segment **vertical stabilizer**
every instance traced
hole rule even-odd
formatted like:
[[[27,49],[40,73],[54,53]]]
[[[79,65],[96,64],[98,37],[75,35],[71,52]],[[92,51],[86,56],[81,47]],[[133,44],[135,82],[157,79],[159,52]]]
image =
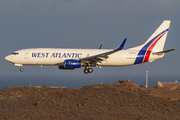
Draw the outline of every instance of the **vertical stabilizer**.
[[[158,52],[163,51],[164,46],[166,39],[170,24],[171,21],[169,20],[164,20],[163,22],[150,37],[143,45],[133,48],[131,49],[135,49],[140,51],[139,52],[134,64],[142,63],[144,62],[148,62],[149,60],[150,54],[151,56],[152,51],[154,52]]]
[[[152,50],[155,51],[161,51],[163,50],[166,39],[168,32],[170,24],[171,21],[169,20],[164,20],[163,22],[157,29],[150,37],[146,42],[145,41],[144,47],[146,46],[145,50],[146,49],[149,47],[151,47],[151,52]]]

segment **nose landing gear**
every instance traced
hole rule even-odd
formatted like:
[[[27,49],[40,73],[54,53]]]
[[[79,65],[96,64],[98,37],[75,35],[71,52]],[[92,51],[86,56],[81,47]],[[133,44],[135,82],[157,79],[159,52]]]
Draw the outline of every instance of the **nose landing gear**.
[[[23,72],[25,70],[22,68],[20,68],[20,71]]]

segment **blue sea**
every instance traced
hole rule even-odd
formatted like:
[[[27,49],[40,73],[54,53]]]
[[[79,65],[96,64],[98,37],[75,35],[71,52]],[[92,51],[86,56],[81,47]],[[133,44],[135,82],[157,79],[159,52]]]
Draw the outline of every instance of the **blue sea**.
[[[91,74],[91,75],[48,75],[1,75],[0,78],[0,89],[3,89],[9,86],[29,86],[30,84],[33,86],[57,86],[75,88],[79,88],[83,86],[90,85],[97,85],[102,83],[109,84],[111,85],[120,80],[129,80],[134,83],[145,86],[146,82],[145,83],[146,80],[145,75],[102,75],[95,75]],[[154,76],[149,76],[148,79],[148,87],[154,87],[157,85],[158,81],[164,82],[165,81],[167,82],[172,81],[172,82],[176,81],[180,81],[180,76],[178,75],[170,75],[172,76],[166,75],[156,75]]]

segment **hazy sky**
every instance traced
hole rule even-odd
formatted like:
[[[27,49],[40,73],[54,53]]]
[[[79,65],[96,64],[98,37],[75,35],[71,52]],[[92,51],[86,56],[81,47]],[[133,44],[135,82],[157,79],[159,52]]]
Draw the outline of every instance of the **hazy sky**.
[[[46,66],[42,68],[39,66],[24,66],[24,71],[22,74],[19,70],[20,68],[4,60],[5,56],[17,50],[27,48],[45,48],[43,47],[52,48],[90,48],[97,49],[101,43],[103,44],[103,48],[112,49],[117,48],[126,36],[127,40],[125,47],[125,49],[139,45],[145,42],[150,36],[164,20],[171,20],[171,23],[164,50],[175,48],[177,50],[167,54],[164,58],[154,61],[154,62],[125,67],[110,67],[94,68],[94,72],[91,74],[100,75],[107,74],[112,75],[143,75],[147,69],[151,75],[178,75],[180,70],[180,51],[179,47],[180,43],[179,37],[180,31],[180,0],[0,0],[0,42],[1,40],[0,49],[0,75],[13,75],[17,74],[30,75],[63,75],[76,74],[85,76],[83,72],[84,68],[77,69],[72,71],[63,70],[59,70],[57,66],[52,67],[50,66]]]

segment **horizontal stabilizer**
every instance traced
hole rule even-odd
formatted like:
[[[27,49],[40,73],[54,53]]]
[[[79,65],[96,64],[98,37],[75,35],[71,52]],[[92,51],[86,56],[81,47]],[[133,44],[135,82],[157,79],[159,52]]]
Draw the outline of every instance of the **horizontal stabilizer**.
[[[156,52],[152,54],[158,55],[170,52],[176,49],[169,49],[171,50],[160,51],[162,52]]]

